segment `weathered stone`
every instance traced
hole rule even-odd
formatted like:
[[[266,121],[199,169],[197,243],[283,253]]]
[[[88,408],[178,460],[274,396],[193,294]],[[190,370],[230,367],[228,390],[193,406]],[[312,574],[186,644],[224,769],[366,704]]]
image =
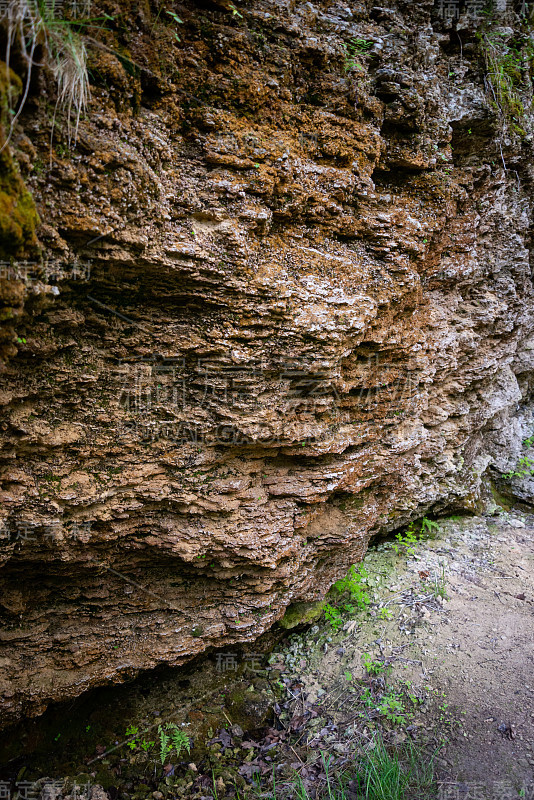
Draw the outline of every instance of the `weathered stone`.
[[[1,401],[0,656],[0,721],[4,725],[99,684],[122,681],[159,664],[178,665],[209,648],[253,639],[282,617],[290,604],[316,602],[364,554],[370,535],[397,527],[434,509],[474,507],[481,475],[489,468],[511,470],[531,422],[530,391],[534,355],[530,239],[532,179],[531,117],[503,144],[486,94],[476,47],[462,54],[458,37],[443,35],[443,23],[432,19],[430,2],[402,2],[390,10],[362,2],[343,8],[324,2],[283,6],[273,0],[255,0],[233,14],[233,4],[182,4],[178,43],[171,20],[148,18],[148,4],[130,24],[127,45],[111,30],[95,56],[91,105],[72,154],[56,139],[51,153],[45,98],[34,94],[13,140],[13,151],[28,154],[28,132],[36,156],[18,158],[44,224],[38,233],[55,273],[0,285],[1,299],[17,318],[6,325]],[[452,75],[468,63],[470,74],[464,87]],[[370,42],[360,53],[351,41]]]

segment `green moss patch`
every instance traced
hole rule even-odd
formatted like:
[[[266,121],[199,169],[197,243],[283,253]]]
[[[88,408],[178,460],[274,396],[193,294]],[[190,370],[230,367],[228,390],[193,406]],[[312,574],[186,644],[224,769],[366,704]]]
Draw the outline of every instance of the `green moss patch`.
[[[324,601],[316,601],[312,602],[298,602],[293,604],[288,607],[284,616],[278,623],[285,629],[291,629],[301,624],[311,623],[319,619],[324,609],[325,604]]]

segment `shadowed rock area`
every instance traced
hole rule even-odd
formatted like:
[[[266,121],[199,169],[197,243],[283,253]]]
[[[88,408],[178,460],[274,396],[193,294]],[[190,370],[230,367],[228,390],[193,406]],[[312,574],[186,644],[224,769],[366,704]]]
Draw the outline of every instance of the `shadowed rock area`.
[[[256,639],[296,603],[318,600],[364,554],[370,537],[431,513],[477,507],[481,475],[512,471],[532,430],[531,386],[534,351],[531,265],[532,159],[530,62],[526,57],[516,85],[524,108],[514,114],[491,99],[483,27],[522,48],[532,28],[511,2],[491,21],[461,16],[449,23],[427,2],[290,3],[253,0],[240,6],[218,1],[173,5],[181,23],[149,3],[94,2],[91,14],[109,16],[101,30],[86,32],[92,99],[71,150],[64,125],[49,136],[56,89],[49,67],[34,67],[28,98],[0,164],[0,243],[4,267],[0,280],[3,370],[0,376],[1,479],[0,584],[0,721],[3,726],[102,684],[122,681],[157,665],[180,665],[209,648]],[[14,206],[21,214],[15,238],[5,219]],[[15,58],[10,65],[22,89],[27,67]]]

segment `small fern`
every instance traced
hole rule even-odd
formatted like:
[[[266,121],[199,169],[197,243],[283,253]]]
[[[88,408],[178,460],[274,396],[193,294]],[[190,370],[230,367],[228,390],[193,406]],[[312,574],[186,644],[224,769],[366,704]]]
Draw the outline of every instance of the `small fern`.
[[[160,757],[161,763],[163,765],[174,749],[178,758],[184,748],[189,754],[190,750],[190,741],[188,736],[174,723],[167,722],[164,726],[158,725],[158,731],[160,738]]]
[[[169,754],[171,747],[170,743],[170,738],[161,725],[158,726],[158,731],[160,738],[160,756],[161,764],[164,764],[167,756]]]
[[[438,523],[424,516],[421,523],[421,534],[426,534],[431,536],[434,529],[438,534],[440,527]]]
[[[188,737],[184,732],[175,725],[171,727],[171,738],[172,744],[178,757],[182,749],[185,749],[189,754],[190,750],[190,741]]]

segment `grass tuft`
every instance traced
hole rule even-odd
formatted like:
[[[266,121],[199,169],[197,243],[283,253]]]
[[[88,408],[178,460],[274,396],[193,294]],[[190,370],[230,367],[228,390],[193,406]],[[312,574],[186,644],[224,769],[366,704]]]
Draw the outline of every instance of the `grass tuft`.
[[[311,783],[296,774],[292,780],[281,781],[277,784],[273,777],[273,785],[269,790],[257,783],[247,800],[322,800],[409,800],[434,800],[438,794],[434,773],[434,759],[436,754],[429,757],[408,741],[399,748],[388,748],[378,734],[362,754],[356,757],[352,765],[341,770],[335,767],[334,759],[327,753],[321,752],[322,775]],[[244,796],[238,790],[235,800],[244,800]],[[218,798],[215,786],[213,797]]]
[[[90,95],[86,47],[75,27],[82,24],[80,20],[72,21],[55,15],[54,8],[39,0],[9,0],[2,14],[2,22],[5,28],[7,41],[5,54],[7,85],[11,86],[10,62],[12,53],[17,49],[25,63],[26,73],[23,92],[16,111],[12,106],[12,99],[16,94],[8,90],[7,97],[11,119],[7,136],[0,150],[1,153],[10,141],[16,123],[27,100],[33,69],[44,65],[36,60],[36,53],[39,47],[44,53],[44,62],[51,67],[58,86],[58,93],[54,119],[59,108],[66,112],[68,140],[76,142],[80,117],[87,107]]]

